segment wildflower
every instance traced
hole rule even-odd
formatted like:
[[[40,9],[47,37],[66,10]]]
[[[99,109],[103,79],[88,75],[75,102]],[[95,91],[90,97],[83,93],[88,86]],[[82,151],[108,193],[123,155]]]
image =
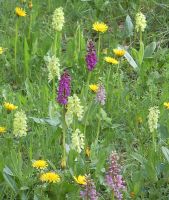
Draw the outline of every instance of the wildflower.
[[[96,93],[98,90],[98,85],[94,84],[90,84],[92,85],[89,85],[89,87],[92,91]]]
[[[100,83],[96,94],[96,101],[102,105],[106,104],[105,103],[106,98],[106,94],[104,86],[101,84]]]
[[[82,153],[81,152],[84,148],[85,143],[84,142],[84,135],[79,131],[81,130],[77,129],[72,133],[72,138],[71,136],[72,142],[72,149],[76,150],[78,153]]]
[[[101,22],[95,22],[93,25],[93,30],[97,31],[98,32],[102,32],[103,33],[107,31],[108,27],[105,23]]]
[[[147,25],[146,19],[145,15],[140,12],[138,13],[137,13],[135,18],[136,22],[136,27],[135,27],[137,32],[142,31],[140,32],[144,32],[144,31]]]
[[[94,44],[92,40],[89,40],[87,46],[87,50],[86,61],[88,70],[91,71],[95,68],[95,66],[97,63],[97,59],[96,52]]]
[[[103,50],[103,54],[107,55],[108,51],[108,49],[106,48],[104,49]]]
[[[49,74],[48,73],[48,78],[49,82],[53,80],[57,75],[58,79],[60,79],[60,64],[59,60],[56,56],[52,55],[54,56],[51,56],[48,55],[44,57],[44,59],[46,62]]]
[[[32,1],[29,1],[28,4],[29,9],[32,9],[33,6]]]
[[[149,128],[151,133],[155,131],[153,130],[156,130],[157,129],[157,125],[160,112],[158,108],[158,106],[154,106],[154,107],[149,108],[148,121]]]
[[[54,12],[52,19],[52,25],[54,30],[57,31],[62,31],[63,26],[65,22],[64,18],[64,14],[63,9],[62,7],[58,7],[60,8],[56,8],[56,10]]]
[[[109,166],[107,171],[106,173],[105,180],[107,184],[113,191],[115,197],[119,200],[123,199],[122,198],[122,192],[125,188],[125,182],[123,180],[122,175],[120,175],[121,170],[121,166],[118,164],[119,158],[116,152],[112,152],[112,154],[110,156],[108,163]]]
[[[89,157],[90,157],[91,152],[89,147],[87,147],[85,151],[85,152],[88,158]]]
[[[21,8],[20,7],[16,7],[15,10],[16,15],[20,17],[25,17],[26,16],[26,12]]]
[[[40,176],[40,180],[43,182],[51,183],[55,183],[60,182],[60,177],[57,173],[53,172],[46,172],[48,173],[44,173]]]
[[[113,49],[114,54],[119,57],[125,56],[123,55],[127,52],[125,50],[121,49]]]
[[[111,57],[105,57],[104,59],[107,63],[114,64],[115,64],[115,65],[119,63],[117,60]]]
[[[86,185],[86,177],[81,175],[80,175],[77,177],[73,176],[74,180],[79,184],[82,185]]]
[[[65,72],[63,73],[59,82],[59,86],[58,93],[57,101],[61,104],[66,105],[68,101],[68,96],[70,96],[70,86],[71,78],[67,71],[63,71]]]
[[[14,118],[13,127],[14,131],[13,129],[13,133],[16,137],[20,137],[28,135],[27,134],[27,118],[24,112],[23,111],[19,111],[15,113]]]
[[[143,123],[143,120],[141,116],[140,116],[138,117],[137,118],[138,125],[139,124]]]
[[[80,100],[76,94],[75,94],[72,96],[68,97],[67,111],[65,117],[67,124],[68,125],[70,125],[72,123],[73,119],[74,114],[76,117],[77,115],[78,120],[81,121],[83,117],[84,109],[82,105],[81,104]]]
[[[0,47],[0,55],[3,54],[4,50],[4,48]]]
[[[62,157],[61,163],[61,167],[62,169],[66,168],[66,160],[63,158]]]
[[[2,134],[6,132],[6,128],[5,127],[1,127],[0,125],[0,134]]]
[[[85,199],[93,200],[97,200],[98,198],[98,193],[97,193],[95,185],[92,179],[88,176],[86,176],[86,184],[81,187],[85,188],[81,191],[80,192],[80,196]]]
[[[164,102],[164,104],[163,104],[166,109],[169,109],[169,102]]]
[[[9,111],[12,111],[17,109],[18,107],[13,104],[6,102],[4,104],[5,109]]]
[[[46,161],[44,160],[37,160],[32,163],[32,167],[38,169],[43,169],[47,168],[48,165]]]
[[[135,192],[130,192],[130,197],[133,199],[136,197]]]

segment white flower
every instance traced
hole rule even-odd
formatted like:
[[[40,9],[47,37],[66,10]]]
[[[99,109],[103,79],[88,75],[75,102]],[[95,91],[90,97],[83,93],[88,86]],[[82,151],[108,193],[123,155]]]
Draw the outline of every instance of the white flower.
[[[157,106],[156,106],[149,108],[148,121],[149,128],[151,133],[155,131],[154,130],[158,129],[157,128],[157,125],[160,112]]]
[[[56,56],[52,55],[54,56],[50,56],[48,53],[47,56],[44,57],[44,59],[46,63],[49,74],[48,73],[48,78],[49,82],[53,80],[57,75],[58,79],[60,79],[60,64],[59,60]]]
[[[25,113],[23,112],[25,111],[19,111],[17,112],[16,112],[14,116],[13,127],[13,133],[16,137],[20,137],[28,135],[27,134],[27,118]]]
[[[85,145],[84,140],[84,136],[80,131],[79,129],[76,129],[75,132],[72,133],[72,138],[71,136],[72,140],[72,149],[76,150],[78,153],[82,153],[81,152],[84,148]]]
[[[63,27],[65,21],[64,18],[64,14],[63,9],[64,8],[61,7],[57,8],[54,12],[52,20],[52,25],[54,30],[57,31],[61,31]]]
[[[136,27],[135,27],[137,32],[139,32],[141,30],[143,33],[147,25],[146,19],[145,15],[140,12],[136,14],[136,19],[135,17],[136,23]]]

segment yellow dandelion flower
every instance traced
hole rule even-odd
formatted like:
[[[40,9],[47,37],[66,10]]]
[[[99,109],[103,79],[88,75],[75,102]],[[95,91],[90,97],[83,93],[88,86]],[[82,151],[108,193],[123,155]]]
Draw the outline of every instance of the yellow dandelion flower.
[[[12,111],[17,109],[18,107],[13,104],[9,103],[10,102],[5,102],[4,105],[5,109],[9,111]]]
[[[117,60],[111,57],[105,57],[104,59],[107,63],[114,64],[115,64],[115,65],[119,63]]]
[[[87,157],[90,157],[90,154],[91,152],[89,147],[87,147],[85,151]]]
[[[164,102],[164,104],[163,104],[166,109],[169,109],[169,102]]]
[[[16,7],[15,10],[16,15],[20,17],[25,17],[26,16],[26,12],[21,8],[20,7]]]
[[[93,30],[97,31],[98,32],[102,32],[103,33],[107,31],[108,27],[105,23],[101,22],[95,22],[93,25]]]
[[[32,167],[38,169],[44,169],[48,167],[48,165],[46,161],[44,160],[37,160],[32,163]]]
[[[114,54],[119,57],[121,57],[125,55],[126,51],[123,49],[113,49]]]
[[[53,172],[46,172],[48,173],[44,173],[40,176],[40,180],[43,182],[54,183],[60,182],[60,177],[57,173]]]
[[[86,185],[86,177],[81,175],[80,175],[77,177],[73,176],[74,180],[79,184],[82,185]]]
[[[2,134],[6,132],[6,128],[5,127],[1,127],[0,125],[0,134]]]
[[[4,48],[0,47],[0,55],[3,54],[4,50]]]
[[[97,92],[99,87],[97,86],[99,85],[94,84],[90,84],[92,85],[89,85],[90,90],[91,90],[96,93]]]

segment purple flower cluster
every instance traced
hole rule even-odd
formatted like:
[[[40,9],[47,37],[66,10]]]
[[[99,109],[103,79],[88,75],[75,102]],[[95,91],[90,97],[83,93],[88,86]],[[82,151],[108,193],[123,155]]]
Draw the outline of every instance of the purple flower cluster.
[[[86,61],[88,70],[91,71],[95,68],[95,66],[97,63],[97,59],[96,52],[93,41],[91,40],[89,40],[87,46],[87,50]]]
[[[121,175],[120,174],[121,170],[121,166],[118,163],[119,158],[116,152],[112,152],[112,153],[109,160],[109,167],[107,172],[106,175],[105,179],[108,186],[113,190],[114,194],[114,195],[118,200],[122,200],[122,192],[125,188],[125,183]]]
[[[81,193],[80,194],[81,198],[85,199],[94,200],[98,200],[98,194],[97,194],[95,185],[92,179],[88,176],[86,176],[86,184],[82,187],[84,187],[84,190],[79,192]]]
[[[70,96],[70,91],[71,93],[70,88],[71,78],[68,72],[66,71],[65,70],[61,77],[59,83],[58,95],[57,100],[60,104],[66,105],[68,101],[68,96]]]
[[[96,101],[102,105],[106,104],[105,103],[106,98],[106,94],[104,86],[101,84],[99,84],[99,87],[97,91],[96,97]]]

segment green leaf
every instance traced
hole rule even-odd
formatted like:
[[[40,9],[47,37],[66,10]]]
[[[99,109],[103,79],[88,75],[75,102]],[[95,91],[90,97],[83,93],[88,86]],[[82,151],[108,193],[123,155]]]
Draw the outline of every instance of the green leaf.
[[[132,67],[136,70],[138,67],[138,66],[132,57],[127,51],[124,56]]]
[[[142,61],[143,63],[144,53],[144,43],[142,42],[140,42],[140,48],[138,54],[138,62],[141,67]]]
[[[18,190],[18,189],[17,185],[14,179],[10,176],[8,172],[10,171],[6,170],[6,168],[4,168],[3,172],[3,176],[5,180],[7,183],[16,194]]]
[[[150,43],[150,44],[146,46],[144,54],[145,59],[146,58],[152,58],[152,56],[156,48],[156,42],[154,42]]]
[[[163,146],[161,147],[163,148],[161,148],[164,155],[167,161],[169,162],[169,149]]]
[[[60,123],[60,119],[58,117],[52,118],[43,118],[29,117],[31,119],[35,122],[41,124],[49,124],[49,125],[57,127]]]
[[[127,15],[125,22],[125,28],[126,36],[129,37],[133,35],[133,27],[134,27],[131,19],[129,15]]]
[[[131,156],[143,165],[148,161],[141,155],[137,153],[133,153]]]

